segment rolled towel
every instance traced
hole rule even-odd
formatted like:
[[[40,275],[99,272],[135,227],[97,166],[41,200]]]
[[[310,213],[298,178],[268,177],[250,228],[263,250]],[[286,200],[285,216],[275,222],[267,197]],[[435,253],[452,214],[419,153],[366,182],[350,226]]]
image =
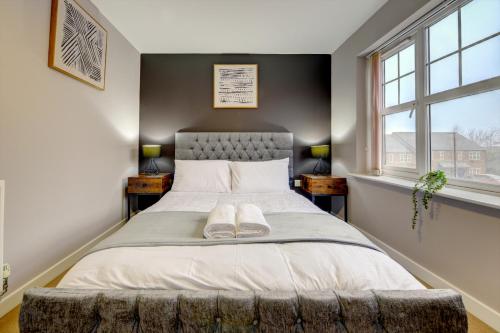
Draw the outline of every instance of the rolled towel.
[[[260,208],[253,204],[244,203],[246,204],[239,204],[236,215],[236,238],[255,237],[259,237],[269,235],[271,228],[265,219],[263,214]]]
[[[217,205],[209,214],[207,222],[204,229],[204,237],[208,239],[213,238],[235,238],[236,234],[236,210],[234,206],[229,204],[224,204],[222,205]]]

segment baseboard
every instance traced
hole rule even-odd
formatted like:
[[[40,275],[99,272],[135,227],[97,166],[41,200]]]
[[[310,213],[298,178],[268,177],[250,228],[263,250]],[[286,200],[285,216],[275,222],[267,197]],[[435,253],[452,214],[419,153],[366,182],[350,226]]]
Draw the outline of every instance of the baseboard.
[[[30,288],[44,286],[67,270],[72,266],[89,250],[99,242],[123,226],[127,219],[123,219],[123,220],[114,225],[95,238],[90,241],[52,266],[12,292],[7,294],[0,302],[0,317],[2,317],[21,303],[24,291]]]
[[[356,226],[366,236],[386,252],[390,256],[404,267],[411,273],[434,288],[443,288],[455,290],[461,294],[463,301],[468,312],[469,312],[494,329],[500,332],[500,313],[466,292],[414,261],[364,230]]]

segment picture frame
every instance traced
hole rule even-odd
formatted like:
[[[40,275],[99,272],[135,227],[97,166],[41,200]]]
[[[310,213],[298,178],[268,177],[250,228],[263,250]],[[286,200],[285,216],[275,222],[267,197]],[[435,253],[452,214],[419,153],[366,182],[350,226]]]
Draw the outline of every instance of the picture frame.
[[[52,0],[51,9],[50,35],[49,44],[48,66],[75,79],[101,90],[105,90],[105,85],[107,49],[107,30],[98,22],[82,7],[74,0]],[[75,24],[75,22],[85,22],[85,24]]]
[[[213,69],[213,109],[258,109],[258,64],[214,64]]]

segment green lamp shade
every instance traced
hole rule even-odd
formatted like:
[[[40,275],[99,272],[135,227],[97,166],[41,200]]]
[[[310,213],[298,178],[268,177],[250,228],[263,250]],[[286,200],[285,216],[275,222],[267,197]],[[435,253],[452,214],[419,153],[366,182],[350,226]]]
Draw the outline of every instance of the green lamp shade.
[[[142,145],[142,149],[143,155],[145,158],[158,158],[160,155],[161,149],[161,145]]]
[[[314,146],[311,146],[311,151],[312,157],[317,158],[324,158],[328,157],[330,150],[330,146],[328,145],[318,145]]]

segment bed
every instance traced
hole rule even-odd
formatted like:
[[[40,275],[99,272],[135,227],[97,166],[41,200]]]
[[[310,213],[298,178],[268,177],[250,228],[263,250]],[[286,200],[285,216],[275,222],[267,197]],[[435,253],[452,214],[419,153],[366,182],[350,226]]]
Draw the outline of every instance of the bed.
[[[359,331],[416,332],[467,332],[466,314],[460,295],[450,290],[428,290],[403,268],[353,227],[319,209],[305,198],[290,189],[277,192],[251,193],[169,192],[157,203],[134,217],[125,227],[95,247],[70,270],[55,289],[36,288],[25,293],[21,310],[20,323],[21,332],[70,330],[74,331],[189,332],[274,332],[350,332]],[[224,160],[249,161],[289,159],[288,174],[293,177],[293,135],[289,133],[176,133],[176,160]],[[201,231],[210,210],[220,203],[236,205],[251,202],[260,208],[273,228],[272,235],[258,239],[204,240]]]

